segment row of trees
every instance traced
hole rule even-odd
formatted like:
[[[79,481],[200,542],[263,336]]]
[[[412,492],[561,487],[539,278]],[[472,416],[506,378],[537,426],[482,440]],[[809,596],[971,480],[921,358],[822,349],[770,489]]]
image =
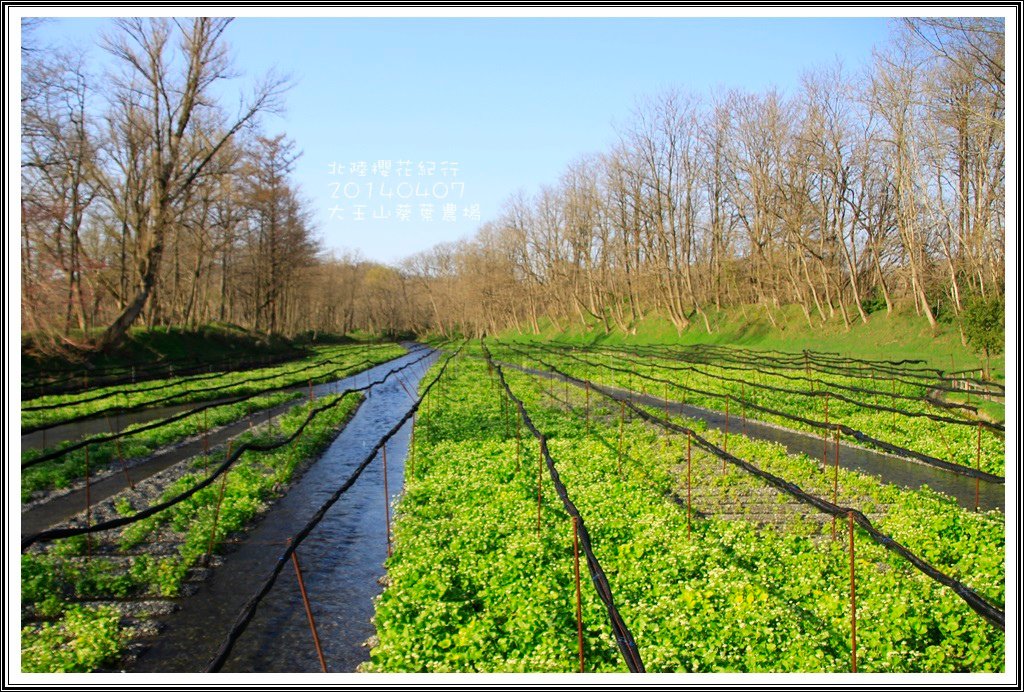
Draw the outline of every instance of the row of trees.
[[[22,309],[24,329],[66,340],[74,333],[100,332],[99,346],[114,345],[132,323],[193,325],[219,319],[270,332],[430,329],[446,333],[538,329],[543,319],[562,327],[575,322],[628,331],[650,310],[667,316],[680,331],[695,321],[711,331],[712,313],[730,306],[755,304],[774,323],[784,305],[799,304],[807,323],[868,321],[870,312],[906,304],[934,325],[941,313],[958,315],[971,296],[1001,297],[1004,271],[1004,33],[1001,19],[909,20],[863,75],[849,75],[838,65],[807,73],[798,93],[724,91],[706,95],[670,90],[640,103],[614,149],[573,162],[555,184],[509,198],[500,215],[464,242],[436,246],[392,268],[363,261],[356,255],[326,256],[318,246],[308,204],[290,179],[299,152],[286,136],[261,133],[259,115],[279,110],[289,80],[268,75],[229,112],[225,85],[231,72],[224,35],[230,19],[120,20],[102,42],[116,67],[100,81],[85,69],[81,55],[33,47],[30,23],[22,58]]]
[[[775,324],[780,306],[799,304],[808,325],[818,321],[867,322],[871,311],[909,304],[934,327],[939,311],[958,317],[970,295],[999,297],[1003,292],[1005,175],[1003,28],[1001,20],[907,20],[890,47],[877,51],[871,68],[854,79],[838,65],[807,73],[797,94],[722,92],[706,97],[679,90],[667,91],[640,104],[613,150],[573,162],[555,185],[509,199],[501,215],[467,242],[438,246],[411,259],[404,268],[425,294],[430,325],[438,331],[537,329],[542,316],[558,326],[596,321],[628,332],[645,312],[656,309],[682,331],[695,319],[710,331],[709,309],[753,303]]]
[[[115,345],[132,323],[191,325],[225,319],[274,333],[308,325],[300,293],[305,268],[317,263],[319,251],[308,207],[289,177],[299,153],[285,135],[267,136],[258,130],[258,115],[279,110],[288,80],[270,76],[257,83],[233,113],[222,107],[221,82],[232,76],[224,34],[230,19],[200,18],[192,20],[146,19],[119,20],[102,42],[116,67],[100,79],[86,70],[82,53],[34,46],[32,23],[25,25],[22,94],[22,198],[21,259],[23,327],[53,337],[100,329],[99,346]]]

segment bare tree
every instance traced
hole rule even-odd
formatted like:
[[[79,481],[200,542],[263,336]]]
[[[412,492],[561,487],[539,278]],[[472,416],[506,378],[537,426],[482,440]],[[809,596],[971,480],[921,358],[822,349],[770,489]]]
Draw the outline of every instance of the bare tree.
[[[262,111],[276,109],[287,82],[283,79],[270,77],[260,83],[235,116],[214,129],[207,126],[218,116],[209,92],[213,83],[231,75],[223,35],[231,19],[197,18],[187,22],[164,19],[130,19],[118,21],[119,31],[105,40],[106,49],[124,65],[124,73],[114,89],[120,97],[112,106],[123,110],[124,120],[141,122],[136,132],[144,139],[138,145],[145,153],[149,175],[138,181],[148,201],[148,213],[132,231],[139,249],[135,293],[98,341],[101,348],[109,348],[121,340],[129,326],[137,319],[156,287],[167,238],[177,221],[177,205],[221,148],[247,123]],[[178,38],[177,50],[172,54],[171,41]]]

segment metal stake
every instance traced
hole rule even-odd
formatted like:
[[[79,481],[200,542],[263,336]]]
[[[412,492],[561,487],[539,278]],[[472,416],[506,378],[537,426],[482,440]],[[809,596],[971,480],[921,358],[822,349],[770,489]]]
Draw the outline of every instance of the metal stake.
[[[291,556],[293,565],[311,632],[321,668],[322,672],[326,673],[328,671],[310,604],[302,573],[297,556],[297,551],[293,551]],[[291,539],[289,538],[287,543],[291,544]]]
[[[856,673],[857,669],[856,606],[855,558],[854,547],[854,517],[851,510],[848,514],[849,540],[850,566],[850,601],[851,623],[851,672]]]
[[[578,518],[573,516],[572,520],[574,543],[574,568],[576,599],[576,611],[578,638],[579,672],[584,673],[584,642],[582,618],[581,588],[580,571]]]
[[[382,446],[384,485],[385,513],[386,538],[387,544],[387,553],[388,557],[392,557],[392,550],[390,528],[390,513],[388,483],[387,464],[386,441]]]

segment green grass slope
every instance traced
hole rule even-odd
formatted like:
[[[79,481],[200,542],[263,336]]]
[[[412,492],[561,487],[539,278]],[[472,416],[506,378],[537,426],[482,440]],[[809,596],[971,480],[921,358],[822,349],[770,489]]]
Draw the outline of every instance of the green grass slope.
[[[982,367],[982,359],[962,343],[956,324],[941,323],[933,330],[924,318],[910,312],[872,313],[866,325],[857,318],[849,330],[845,329],[839,314],[824,323],[812,317],[813,326],[809,326],[798,307],[792,306],[772,312],[780,327],[773,326],[762,307],[746,306],[708,315],[713,331],[708,332],[702,319],[695,315],[692,324],[680,334],[668,320],[658,315],[648,315],[635,326],[634,333],[606,332],[602,324],[594,322],[583,328],[578,322],[561,330],[544,323],[539,334],[507,332],[504,337],[520,341],[558,341],[577,344],[606,344],[681,345],[706,344],[797,352],[805,349],[832,352],[849,357],[867,359],[922,359],[931,366],[947,371]],[[1004,376],[1004,357],[1000,355],[991,359],[992,378],[1002,381]]]

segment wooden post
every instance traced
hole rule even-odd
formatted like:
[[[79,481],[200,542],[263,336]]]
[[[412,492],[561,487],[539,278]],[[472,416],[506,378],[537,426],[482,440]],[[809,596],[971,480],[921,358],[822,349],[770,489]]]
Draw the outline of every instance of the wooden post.
[[[576,516],[573,516],[572,519],[574,546],[574,569],[576,600],[576,610],[578,641],[579,672],[584,673],[584,642],[582,618],[581,586],[580,571],[579,541],[578,520]]]

